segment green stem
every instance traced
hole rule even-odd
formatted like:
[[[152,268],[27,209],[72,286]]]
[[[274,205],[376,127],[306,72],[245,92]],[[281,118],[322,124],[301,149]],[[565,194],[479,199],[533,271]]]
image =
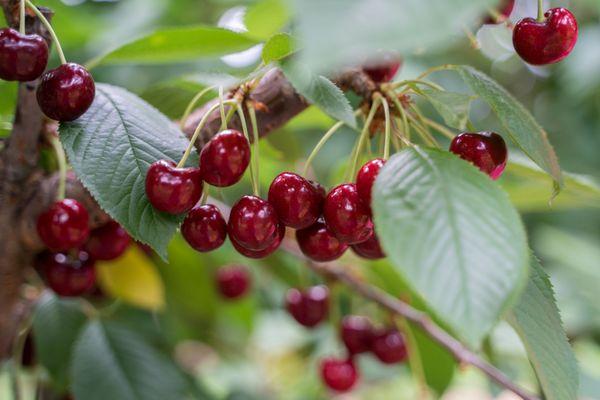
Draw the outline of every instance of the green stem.
[[[25,28],[26,30],[25,23],[25,0],[21,0],[20,3],[20,13],[19,30],[21,34],[25,34],[26,33]]]
[[[25,0],[27,5],[36,15],[47,29],[50,34],[53,41],[55,45],[60,59],[62,64],[68,64],[64,54],[62,47],[58,38],[50,23],[43,14],[30,0]]]
[[[407,139],[410,143],[410,127],[405,110],[401,103],[398,99],[394,94],[393,92],[386,92],[386,93],[392,100],[396,108],[402,119],[403,125],[403,132],[406,137],[406,141]]]
[[[427,145],[438,148],[440,147],[439,145],[427,130],[423,128],[418,120],[411,115],[409,113],[408,117],[413,124],[413,126],[415,130],[421,137],[426,143]]]
[[[256,197],[260,196],[259,175],[259,137],[258,126],[255,109],[249,102],[247,106],[249,112],[251,123],[252,128],[253,136],[252,160],[254,164],[255,183],[254,194]]]
[[[452,64],[446,64],[442,65],[430,68],[425,71],[415,79],[420,80],[421,80],[427,76],[435,72],[443,71],[453,69],[457,68],[456,67],[456,66]]]
[[[224,99],[223,94],[223,88],[221,85],[219,88],[219,101],[220,107],[221,127],[221,131],[226,130],[227,128],[227,120],[225,112],[225,108],[223,103]]]
[[[242,105],[238,103],[237,107],[237,111],[241,122],[242,127],[242,131],[244,135],[250,144],[250,137],[246,120]],[[255,178],[254,166],[251,158],[250,168],[250,173],[251,181],[254,193],[258,193],[258,183]],[[251,157],[254,155],[251,153]]]
[[[209,194],[210,185],[206,182],[203,182],[203,189],[200,201],[200,205],[202,206],[206,204]]]
[[[315,157],[326,143],[340,127],[344,125],[344,121],[339,121],[331,127],[323,136],[319,141],[310,154],[306,161],[303,172],[303,176],[306,177],[310,166]]]
[[[354,176],[357,169],[360,156],[363,147],[367,137],[369,133],[369,128],[373,120],[377,110],[382,101],[382,97],[378,95],[374,100],[368,115],[365,121],[362,131],[358,140],[358,144],[352,161],[351,176]]]
[[[419,84],[430,87],[437,90],[444,91],[445,89],[439,85],[435,84],[435,83],[419,79],[415,79],[411,80],[406,80],[398,82],[396,82],[390,85],[391,89],[396,89],[401,87],[403,86],[407,86],[413,84]]]
[[[185,121],[186,123],[187,119],[202,97],[211,91],[215,88],[214,86],[210,86],[210,87],[205,88],[195,95],[186,108],[184,113],[180,121],[180,126],[181,130],[183,130],[185,126]]]
[[[407,341],[408,359],[410,367],[416,379],[421,399],[429,399],[428,387],[425,372],[417,342],[411,327],[405,318],[400,317],[396,319],[397,326],[404,334]]]
[[[65,198],[66,186],[67,163],[64,150],[62,146],[58,137],[53,135],[50,140],[52,146],[55,152],[59,168],[59,182],[57,194],[57,200],[61,200]]]
[[[439,132],[448,138],[452,140],[456,135],[451,131],[442,125],[428,118],[424,118],[423,121],[425,124],[431,127]]]
[[[389,157],[390,152],[391,130],[391,121],[389,105],[388,101],[382,96],[381,101],[384,109],[385,121],[385,131],[384,148],[383,157],[386,161]]]
[[[543,0],[538,0],[538,9],[537,18],[538,22],[544,22],[545,20],[544,13],[544,9]]]
[[[177,165],[177,168],[182,168],[185,164],[195,144],[202,129],[203,128],[212,112],[218,108],[221,104],[216,104],[211,107],[207,111],[204,115],[196,128],[188,146],[184,154],[181,159]],[[230,104],[236,104],[236,100],[227,100],[223,103]]]

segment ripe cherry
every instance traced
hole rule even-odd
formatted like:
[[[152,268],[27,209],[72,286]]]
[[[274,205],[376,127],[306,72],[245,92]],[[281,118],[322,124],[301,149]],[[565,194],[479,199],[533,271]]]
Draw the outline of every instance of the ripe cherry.
[[[78,64],[72,63],[67,63],[60,66],[43,74],[37,90],[37,100],[41,109],[47,117],[59,121],[72,121],[78,118],[88,110],[94,100],[95,94],[95,84],[91,75],[85,68]]]
[[[402,60],[398,54],[388,52],[380,54],[379,58],[367,63],[363,67],[363,71],[376,83],[383,83],[391,81],[394,77],[401,66]]]
[[[89,238],[85,246],[85,250],[94,260],[112,260],[117,258],[123,254],[131,242],[131,238],[122,226],[115,221],[111,221],[104,225],[91,231]]]
[[[450,147],[450,151],[456,154],[463,159],[472,163],[482,171],[495,180],[499,178],[505,169],[508,155],[508,151],[505,142],[501,136],[493,132],[481,132],[477,133],[462,133],[456,136],[452,141]]]
[[[369,215],[369,211],[361,199],[359,195],[355,184],[342,184],[333,189],[326,198],[324,206],[324,217],[328,227],[341,242],[349,244],[359,243],[365,241],[372,235],[373,229],[373,225]]]
[[[368,162],[362,166],[357,175],[356,182],[356,187],[360,198],[371,214],[372,188],[381,168],[382,168],[385,163],[385,159],[377,158]]]
[[[296,288],[289,289],[286,295],[286,308],[298,323],[306,327],[310,328],[314,327],[324,320],[328,314],[329,302],[329,289],[325,286],[320,285],[311,287],[303,291]]]
[[[383,363],[388,364],[392,364],[404,362],[407,358],[408,354],[404,337],[398,330],[392,328],[374,333],[371,343],[371,350],[376,357]]]
[[[373,334],[373,327],[370,321],[367,317],[354,315],[350,315],[343,318],[341,325],[341,337],[349,353],[352,355],[363,353],[369,351],[371,347],[371,342]]]
[[[519,21],[515,26],[513,33],[513,44],[516,51],[523,60],[530,64],[537,65],[542,65],[554,63],[562,60],[570,54],[576,43],[578,35],[578,25],[575,17],[571,12],[564,8],[555,8],[548,10],[545,14],[545,20],[541,22],[533,18],[525,18]]]
[[[147,172],[145,184],[146,194],[150,202],[157,210],[172,214],[180,214],[191,210],[201,197],[202,191],[202,182],[200,168],[177,168],[175,162],[164,160],[160,160],[153,163],[149,168]]]
[[[339,359],[331,357],[322,360],[320,364],[320,370],[323,381],[328,388],[338,392],[346,392],[352,388],[357,382],[359,375],[354,363],[351,359]]]
[[[248,258],[257,259],[261,259],[266,257],[270,255],[278,249],[285,235],[285,227],[283,224],[279,224],[279,229],[277,238],[270,246],[263,250],[257,251],[250,250],[245,248],[236,242],[235,239],[231,238],[231,242],[234,248],[241,254]]]
[[[228,266],[222,267],[217,271],[216,277],[218,289],[222,296],[228,299],[236,299],[242,297],[249,289],[251,282],[251,277],[246,267],[239,265],[232,265]]]
[[[242,133],[233,129],[229,129],[221,132],[214,136],[203,148],[200,155],[200,166],[203,178],[206,182],[214,186],[221,187],[231,186],[240,180],[249,164],[250,160],[250,147],[248,141]]]
[[[0,79],[8,81],[16,81],[25,82],[37,79],[44,71],[47,66],[49,51],[46,41],[41,36],[34,34],[30,35],[22,34],[18,31],[10,28],[5,28],[0,30]]]
[[[37,231],[43,243],[50,249],[54,251],[63,251],[83,245],[89,237],[88,213],[84,206],[74,199],[67,198],[56,202],[47,210],[38,216],[37,223]]]
[[[228,224],[228,232],[231,238],[240,245],[248,250],[257,251],[265,250],[275,242],[279,235],[279,223],[276,212],[272,205],[266,201],[256,196],[244,196],[232,207]]]
[[[382,249],[378,237],[374,231],[372,235],[368,240],[357,244],[351,245],[352,250],[359,256],[364,258],[373,260],[378,259],[385,258],[385,254]]]
[[[42,254],[38,260],[38,265],[42,270],[48,285],[54,292],[61,296],[70,297],[80,296],[91,292],[95,286],[96,278],[93,259],[84,251],[77,251],[73,256],[65,253],[56,253],[46,252]]]
[[[271,184],[268,195],[269,203],[273,205],[281,222],[290,227],[297,229],[305,228],[313,224],[321,215],[324,198],[323,192],[313,184],[299,175],[291,172],[283,172],[276,177]]]
[[[342,256],[348,247],[333,235],[325,223],[323,219],[319,219],[317,222],[307,228],[296,231],[296,239],[303,254],[314,261],[323,262],[332,261]]]
[[[208,252],[219,248],[225,241],[227,234],[227,225],[219,209],[215,205],[208,204],[194,207],[186,217],[181,227],[181,232],[188,244],[198,251],[203,252]]]

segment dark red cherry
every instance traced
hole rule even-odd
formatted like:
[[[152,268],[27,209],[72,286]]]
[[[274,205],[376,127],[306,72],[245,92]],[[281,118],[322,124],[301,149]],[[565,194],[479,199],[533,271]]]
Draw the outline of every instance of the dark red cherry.
[[[371,343],[371,352],[383,363],[388,364],[392,364],[404,362],[407,358],[408,354],[404,337],[398,330],[392,328],[374,333]]]
[[[575,17],[571,12],[564,8],[554,8],[549,10],[545,14],[545,20],[541,22],[533,18],[525,18],[519,21],[515,26],[513,33],[513,44],[516,51],[525,62],[535,65],[542,65],[555,63],[562,60],[570,54],[576,43],[578,35],[578,25]]]
[[[250,147],[248,141],[242,133],[233,129],[229,129],[221,132],[214,136],[203,148],[200,155],[200,166],[203,178],[206,182],[214,186],[221,187],[231,186],[240,180],[249,164],[250,160]]]
[[[385,163],[385,159],[377,158],[368,162],[362,166],[357,175],[356,182],[356,187],[360,198],[371,214],[372,188],[380,170]]]
[[[228,224],[228,232],[231,238],[243,247],[249,250],[258,251],[264,250],[271,246],[277,239],[279,235],[279,223],[276,212],[272,205],[266,201],[256,196],[244,196],[232,207]]]
[[[363,66],[363,70],[375,83],[383,83],[391,81],[394,77],[402,64],[402,59],[398,54],[387,52],[379,54],[379,57],[367,63]]]
[[[94,81],[91,75],[85,68],[78,64],[72,63],[68,63],[60,66],[43,74],[37,90],[37,100],[41,109],[47,117],[59,121],[72,121],[78,118],[88,110],[94,100],[95,94],[95,86]]]
[[[354,315],[350,315],[343,318],[341,325],[341,337],[349,353],[352,355],[363,353],[369,351],[371,347],[371,342],[373,334],[373,327],[370,321],[367,317]]]
[[[203,252],[208,252],[219,248],[225,241],[227,234],[227,225],[219,209],[215,205],[209,204],[197,206],[192,209],[186,217],[181,227],[181,232],[188,244],[198,251]]]
[[[104,225],[91,231],[88,241],[85,246],[85,250],[94,260],[112,260],[121,256],[128,247],[131,241],[130,237],[123,227],[113,220]]]
[[[74,199],[67,198],[56,202],[47,210],[38,216],[37,223],[37,231],[43,243],[50,249],[54,251],[65,251],[69,249],[81,246],[85,243],[89,236],[88,213],[84,206]]]
[[[187,212],[193,208],[200,199],[202,192],[202,182],[200,168],[177,168],[175,162],[164,160],[160,160],[153,163],[149,168],[147,172],[145,185],[146,194],[150,202],[157,210],[172,214],[181,214]]]
[[[41,255],[37,263],[43,272],[48,285],[56,294],[66,297],[73,297],[91,293],[94,288],[96,280],[94,262],[85,251],[77,251],[72,255],[64,253],[56,253],[46,252]]]
[[[368,209],[361,199],[358,192],[355,184],[342,184],[333,189],[326,198],[324,206],[324,217],[328,228],[341,242],[349,244],[359,243],[365,241],[372,235],[373,227]]]
[[[314,327],[324,320],[328,316],[329,302],[329,289],[325,286],[320,285],[311,287],[303,291],[296,288],[289,289],[286,295],[286,308],[298,323],[306,327],[310,328]]]
[[[249,289],[251,282],[251,277],[246,267],[239,265],[231,265],[229,266],[221,267],[217,272],[216,280],[218,289],[222,296],[228,299],[236,299],[242,297]]]
[[[385,254],[382,249],[378,237],[374,231],[372,235],[368,240],[357,244],[351,245],[351,247],[354,253],[363,258],[375,260],[378,259],[385,258]]]
[[[312,183],[297,174],[289,172],[283,172],[276,177],[271,184],[268,195],[268,201],[275,209],[280,221],[286,225],[295,229],[300,229],[305,228],[313,224],[321,216],[323,202],[325,197],[323,192]]]
[[[300,248],[304,255],[313,260],[319,262],[326,262],[335,260],[342,256],[349,246],[338,240],[329,229],[322,218],[315,223],[307,228],[296,231],[296,239]]]
[[[323,382],[328,388],[338,392],[347,392],[355,385],[359,377],[359,375],[354,363],[351,359],[339,359],[330,357],[322,360],[320,364],[320,371]]]
[[[257,259],[261,259],[266,257],[270,255],[276,251],[279,247],[285,235],[285,227],[283,224],[279,224],[278,237],[270,246],[263,250],[257,251],[250,250],[245,248],[236,242],[235,239],[231,238],[231,242],[234,248],[241,254],[248,258]]]
[[[18,31],[10,28],[5,28],[0,30],[0,79],[8,81],[16,81],[25,82],[37,79],[44,71],[47,65],[49,52],[46,41],[40,36],[35,34],[30,35],[22,34]]]
[[[505,142],[501,136],[493,132],[480,132],[478,133],[462,133],[456,136],[452,141],[450,147],[450,151],[458,155],[463,159],[472,163],[482,171],[490,176],[494,180],[499,178],[505,169],[508,155],[508,151]]]

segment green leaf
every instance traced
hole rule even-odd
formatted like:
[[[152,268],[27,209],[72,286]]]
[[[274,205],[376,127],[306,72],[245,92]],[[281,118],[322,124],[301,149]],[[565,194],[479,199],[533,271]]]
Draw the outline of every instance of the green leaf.
[[[61,299],[52,293],[47,291],[41,297],[36,306],[33,318],[33,331],[37,357],[42,365],[46,368],[56,386],[62,389],[67,389],[69,368],[73,346],[87,318],[81,310],[78,301]]]
[[[150,400],[183,399],[190,387],[185,376],[167,355],[150,345],[143,336],[116,323],[94,320],[87,324],[75,346],[71,368],[73,393],[78,400],[103,400],[108,399],[131,400]]]
[[[451,92],[434,89],[424,89],[420,90],[442,117],[446,125],[463,131],[466,127],[469,115],[470,105],[475,98],[474,96],[467,95],[460,93]]]
[[[89,69],[101,64],[158,64],[188,62],[203,58],[209,58],[218,57],[244,50],[259,42],[243,34],[221,28],[205,26],[191,26],[193,27],[167,28],[158,30],[153,33],[127,43],[88,63]]]
[[[169,242],[183,218],[156,211],[149,202],[145,194],[145,177],[150,164],[161,159],[177,161],[181,157],[189,142],[172,122],[157,110],[133,94],[121,88],[99,83],[96,88],[96,97],[89,111],[76,121],[60,125],[60,137],[72,166],[81,181],[105,211],[122,225],[137,240],[150,245],[165,259],[167,253],[166,249]],[[189,164],[197,164],[197,157],[193,156]]]
[[[289,60],[285,60],[281,63],[281,67],[285,75],[299,93],[326,113],[335,119],[341,121],[352,127],[356,127],[356,120],[349,102],[340,89],[328,79],[321,75],[316,75],[303,65]]]
[[[283,0],[262,0],[250,7],[245,14],[244,21],[249,35],[261,39],[266,39],[278,32],[289,22],[290,14],[288,8]]]
[[[527,275],[528,257],[526,235],[519,216],[507,197],[492,180],[470,164],[448,152],[414,147],[396,154],[383,167],[376,181],[374,191],[374,209],[375,225],[383,247],[391,261],[435,313],[472,346],[477,346],[522,289]]]
[[[262,59],[265,64],[280,60],[288,56],[294,52],[293,40],[291,36],[285,33],[280,33],[271,37],[265,44],[262,51]]]
[[[523,152],[545,171],[552,176],[555,182],[555,193],[559,192],[563,185],[563,179],[557,157],[548,139],[547,134],[525,107],[505,89],[487,75],[469,66],[454,66],[468,86],[490,106],[511,138]]]
[[[552,285],[546,273],[536,258],[531,256],[531,274],[525,290],[520,299],[507,318],[522,340],[547,400],[577,400],[579,381],[579,370],[572,350],[563,328],[559,311],[557,307]]]

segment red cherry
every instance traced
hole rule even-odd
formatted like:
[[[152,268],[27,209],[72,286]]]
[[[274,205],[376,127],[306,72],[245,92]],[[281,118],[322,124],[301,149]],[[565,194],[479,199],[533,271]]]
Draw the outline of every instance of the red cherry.
[[[357,175],[356,182],[356,187],[360,198],[371,214],[372,188],[381,168],[382,168],[385,163],[385,159],[377,158],[368,162],[362,166]]]
[[[385,52],[381,54],[378,58],[370,62],[363,66],[363,71],[376,83],[383,83],[391,81],[394,77],[402,64],[402,59],[398,54]]]
[[[208,252],[219,248],[225,241],[227,234],[227,225],[219,209],[215,205],[208,204],[194,207],[186,217],[181,227],[181,232],[188,244],[198,251],[203,252]]]
[[[388,364],[392,364],[404,362],[407,358],[408,354],[404,337],[398,330],[392,328],[392,329],[385,330],[374,333],[371,343],[371,350],[376,357],[383,363]]]
[[[90,73],[83,66],[73,63],[68,63],[60,66],[43,74],[37,90],[37,100],[41,109],[47,117],[59,121],[72,121],[78,118],[88,110],[94,100],[95,94],[95,86],[94,81]]]
[[[374,231],[372,235],[367,241],[363,242],[357,244],[351,245],[352,250],[359,256],[368,259],[378,259],[385,258],[385,254],[382,249],[378,237]]]
[[[295,288],[289,289],[286,295],[286,308],[298,323],[306,327],[311,328],[317,325],[325,319],[328,313],[329,303],[329,289],[325,286],[320,285],[311,287],[303,291]]]
[[[462,133],[456,136],[452,141],[450,147],[450,151],[458,155],[463,159],[472,163],[482,171],[495,180],[499,178],[505,169],[508,155],[508,151],[505,142],[501,136],[493,132],[481,132],[477,133]]]
[[[248,141],[243,134],[233,129],[229,129],[221,132],[214,136],[203,148],[200,155],[200,166],[203,178],[206,182],[214,186],[221,187],[231,186],[240,180],[249,164],[250,160],[250,147]]]
[[[83,245],[89,237],[89,229],[88,222],[89,216],[85,207],[75,200],[67,198],[56,202],[47,210],[40,215],[37,220],[37,231],[43,243],[50,249],[54,251],[63,251]]]
[[[303,254],[314,261],[323,262],[332,261],[342,256],[349,246],[339,241],[328,228],[323,219],[319,219],[316,223],[307,228],[296,231],[296,239]]]
[[[369,319],[363,316],[350,315],[343,318],[341,325],[341,337],[349,353],[352,355],[363,353],[369,351],[371,347],[371,341],[373,334],[373,327]]]
[[[325,197],[322,191],[309,181],[294,173],[288,172],[283,172],[276,177],[270,185],[268,197],[269,203],[273,205],[281,222],[290,227],[297,229],[305,228],[313,224],[321,216],[323,202]]]
[[[530,64],[537,65],[544,65],[559,62],[569,55],[576,43],[578,35],[578,25],[575,17],[571,12],[564,8],[554,8],[549,10],[545,14],[545,21],[540,22],[533,18],[525,18],[519,21],[515,26],[513,33],[513,44],[516,51],[523,60]]]
[[[244,196],[232,207],[228,225],[228,232],[231,238],[241,246],[249,250],[258,251],[265,250],[275,242],[279,235],[279,223],[276,212],[272,205],[266,201],[256,196]]]
[[[118,258],[125,252],[131,241],[130,237],[123,227],[113,220],[103,226],[92,230],[88,241],[85,246],[85,250],[94,260],[112,260]]]
[[[359,376],[358,372],[352,360],[348,359],[326,358],[321,361],[320,366],[320,370],[323,381],[328,388],[338,392],[348,392],[356,383]]]
[[[44,71],[47,65],[49,52],[47,44],[43,38],[36,34],[29,35],[23,34],[16,30],[9,28],[0,29],[0,79],[8,81],[16,81],[25,82],[37,79]]]
[[[231,238],[231,242],[234,248],[241,254],[248,258],[257,259],[261,259],[266,257],[270,255],[278,249],[285,235],[285,227],[283,224],[279,224],[279,229],[277,238],[270,246],[265,249],[260,251],[256,251],[250,250],[245,248],[235,241],[235,239]]]
[[[514,8],[515,0],[501,0],[498,5],[497,10],[498,16],[494,18],[491,16],[487,17],[484,22],[486,24],[494,24],[505,21],[511,14]]]
[[[333,189],[326,198],[324,206],[324,216],[327,226],[341,242],[349,244],[359,243],[365,241],[372,235],[373,229],[373,225],[370,218],[368,209],[361,200],[355,184],[342,184]]]
[[[236,299],[242,297],[249,289],[251,282],[250,275],[246,267],[239,265],[230,265],[232,266],[221,267],[217,272],[216,280],[218,289],[222,296],[228,299]]]
[[[84,251],[77,251],[74,256],[63,253],[56,253],[46,252],[41,255],[37,263],[43,272],[49,287],[56,293],[61,296],[68,297],[74,297],[83,295],[90,292],[94,289],[96,278],[93,259]]]
[[[145,184],[146,194],[150,202],[157,210],[172,214],[181,214],[187,212],[193,208],[201,197],[202,191],[202,184],[200,168],[177,168],[175,162],[164,160],[160,160],[152,163],[147,172]]]

